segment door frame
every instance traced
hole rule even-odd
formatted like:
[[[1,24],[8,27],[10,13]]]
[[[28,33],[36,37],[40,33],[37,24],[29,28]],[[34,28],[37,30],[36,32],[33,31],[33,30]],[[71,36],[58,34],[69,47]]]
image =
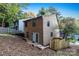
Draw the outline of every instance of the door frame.
[[[32,41],[33,41],[33,35],[35,35],[34,37],[35,37],[35,42],[34,43],[39,43],[39,33],[38,32],[32,32]],[[38,40],[36,39],[36,34],[38,34]],[[36,41],[37,40],[37,41]],[[38,42],[37,42],[38,41]]]

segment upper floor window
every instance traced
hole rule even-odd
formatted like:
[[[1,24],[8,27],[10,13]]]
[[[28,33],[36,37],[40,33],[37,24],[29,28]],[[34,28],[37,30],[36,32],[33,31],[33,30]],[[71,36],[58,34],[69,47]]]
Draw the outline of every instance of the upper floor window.
[[[36,21],[34,20],[32,20],[32,26],[35,27],[36,25]]]
[[[50,22],[48,20],[47,24],[48,28],[50,26]]]

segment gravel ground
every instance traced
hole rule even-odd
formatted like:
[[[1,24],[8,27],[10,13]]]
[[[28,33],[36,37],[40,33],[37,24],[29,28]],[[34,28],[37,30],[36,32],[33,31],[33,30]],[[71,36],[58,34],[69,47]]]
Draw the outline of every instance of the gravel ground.
[[[37,48],[30,45],[26,42],[20,38],[16,36],[10,37],[12,36],[3,36],[5,37],[1,36],[0,37],[0,56],[78,56],[79,54],[79,46],[71,46],[71,48],[64,49],[57,51],[57,52],[48,48],[44,50],[41,50]]]

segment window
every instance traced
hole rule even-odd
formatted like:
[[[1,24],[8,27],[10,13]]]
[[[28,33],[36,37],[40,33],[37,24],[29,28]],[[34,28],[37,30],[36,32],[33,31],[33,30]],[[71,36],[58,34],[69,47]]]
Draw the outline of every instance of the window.
[[[53,36],[53,32],[51,32],[50,34],[51,38]]]
[[[32,21],[32,26],[35,27],[36,25],[35,21],[36,22],[37,21],[33,20]]]
[[[26,32],[26,37],[29,38],[29,32]]]
[[[27,22],[25,22],[25,27],[27,27]]]
[[[48,20],[47,24],[48,28],[50,26],[50,22]]]

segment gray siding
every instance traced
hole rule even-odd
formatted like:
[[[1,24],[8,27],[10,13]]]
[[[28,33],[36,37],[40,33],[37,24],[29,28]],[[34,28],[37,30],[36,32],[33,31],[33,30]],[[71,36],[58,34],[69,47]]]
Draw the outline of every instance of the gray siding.
[[[60,36],[58,24],[55,13],[54,15],[44,16],[43,17],[43,45],[48,45],[50,41],[53,37],[59,37]],[[50,22],[50,26],[48,28],[47,24],[48,20]],[[51,32],[53,32],[53,36],[51,38]]]

